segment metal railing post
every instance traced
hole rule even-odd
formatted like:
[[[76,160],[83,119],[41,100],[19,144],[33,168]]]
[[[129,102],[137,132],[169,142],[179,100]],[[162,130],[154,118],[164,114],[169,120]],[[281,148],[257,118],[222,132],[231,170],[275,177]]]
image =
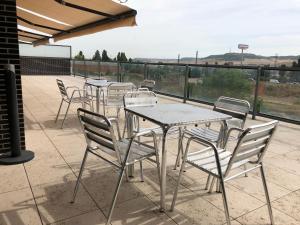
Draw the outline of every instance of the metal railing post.
[[[98,70],[99,80],[101,77],[101,63],[99,59],[98,61]]]
[[[120,72],[120,62],[117,62],[117,78],[118,82],[123,82],[122,79]]]
[[[188,81],[190,72],[190,68],[187,64],[186,66],[185,73],[184,88],[184,94],[183,103],[186,103],[187,98],[189,97],[189,93],[187,92],[189,92],[189,88],[188,85],[189,87]]]
[[[148,79],[148,72],[147,67],[147,63],[145,63],[144,66],[144,80]]]
[[[87,71],[86,60],[84,58],[84,74],[85,80],[87,77]]]
[[[253,110],[252,119],[254,120],[256,118],[257,112],[258,108],[257,110],[258,102],[257,103],[258,99],[258,93],[260,78],[261,78],[262,68],[260,67],[259,66],[257,70],[256,81],[255,90],[254,97],[253,106]]]

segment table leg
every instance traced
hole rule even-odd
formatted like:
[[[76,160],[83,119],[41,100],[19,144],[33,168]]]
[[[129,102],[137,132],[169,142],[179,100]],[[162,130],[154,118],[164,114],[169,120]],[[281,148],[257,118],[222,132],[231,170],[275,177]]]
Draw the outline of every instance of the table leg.
[[[99,106],[100,98],[99,87],[97,87],[96,92],[96,112],[99,113]]]
[[[166,163],[167,153],[165,143],[166,145],[166,138],[167,130],[164,129],[163,131],[162,142],[162,151],[161,168],[161,202],[160,211],[163,212],[164,212],[166,207],[165,208],[165,203],[166,185]]]

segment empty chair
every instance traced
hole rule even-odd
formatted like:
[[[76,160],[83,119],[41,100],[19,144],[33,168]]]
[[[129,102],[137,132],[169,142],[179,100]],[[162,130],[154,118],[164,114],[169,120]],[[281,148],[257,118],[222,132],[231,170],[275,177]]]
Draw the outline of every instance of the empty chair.
[[[124,107],[128,108],[131,107],[153,106],[158,103],[158,99],[155,93],[151,91],[143,90],[138,89],[140,90],[137,91],[129,92],[125,94],[123,99]],[[132,131],[133,133],[150,130],[154,131],[158,135],[162,135],[162,130],[160,126],[149,127],[145,128],[140,127],[140,120],[138,116],[134,115],[131,117],[132,121],[128,121],[130,118],[126,115],[125,114],[126,122],[125,124],[128,129],[128,123],[131,123],[132,127]],[[171,128],[168,133],[173,134],[178,131],[178,128]],[[125,133],[125,128],[124,130],[123,137]]]
[[[57,122],[63,103],[64,102],[68,103],[68,105],[62,122],[61,127],[62,128],[63,128],[64,122],[67,116],[69,108],[72,102],[73,103],[80,103],[82,106],[84,108],[86,104],[90,105],[90,108],[93,109],[93,106],[90,98],[86,97],[83,90],[80,90],[77,86],[73,86],[65,87],[65,86],[62,80],[57,79],[56,81],[62,98],[57,115],[56,116],[55,122]],[[71,96],[69,96],[68,91],[68,89],[72,89],[73,90]]]
[[[107,88],[106,95],[107,96],[103,97],[103,110],[104,116],[106,113],[106,109],[109,108],[115,108],[117,111],[117,117],[119,117],[119,114],[120,110],[123,106],[123,97],[126,93],[134,90],[135,89],[135,85],[132,83],[111,83]]]
[[[140,85],[140,88],[146,88],[151,91],[153,91],[153,90],[155,86],[155,81],[153,80],[149,80],[145,79],[147,80],[143,80]]]
[[[232,127],[243,128],[248,114],[250,109],[250,105],[248,101],[239,99],[221,96],[217,100],[214,105],[213,110],[219,112],[227,114],[232,116],[233,118],[225,122],[225,127],[221,126],[220,130],[211,129],[210,124],[206,124],[205,127],[194,127],[189,130],[192,135],[198,136],[216,144],[218,146],[222,145],[224,140],[224,136],[226,135],[226,131]],[[180,155],[181,151],[178,151],[177,157],[174,169],[179,165]],[[232,137],[229,138],[232,139]]]
[[[109,211],[107,222],[106,224],[110,224],[110,222],[116,201],[120,188],[125,171],[128,166],[145,159],[148,159],[156,162],[158,175],[160,180],[160,175],[159,155],[157,147],[155,133],[152,131],[153,141],[153,146],[143,144],[137,141],[136,138],[147,134],[148,136],[150,132],[138,133],[129,139],[121,139],[118,127],[118,123],[116,119],[109,119],[102,115],[82,109],[78,109],[78,116],[82,126],[87,145],[74,191],[72,202],[74,202],[76,197],[80,181],[84,168],[88,153],[92,153],[93,155],[97,156],[115,167],[120,171],[117,184],[113,192],[114,192],[112,202]],[[113,121],[116,125],[118,134],[117,138],[115,135],[114,129],[112,125]],[[155,156],[155,161],[149,158]]]
[[[266,152],[268,146],[279,121],[274,121],[263,124],[250,127],[243,131],[241,128],[230,128],[227,135],[227,141],[232,132],[242,132],[238,139],[237,143],[232,152],[228,150],[226,144],[224,148],[217,148],[215,144],[205,139],[198,136],[195,136],[188,131],[184,131],[184,136],[188,137],[186,148],[184,152],[183,161],[180,171],[176,188],[174,194],[171,209],[172,211],[175,206],[180,179],[186,163],[203,171],[216,178],[220,181],[220,186],[222,194],[227,224],[230,225],[230,219],[226,193],[224,183],[232,179],[254,170],[260,169],[261,176],[263,184],[268,207],[271,224],[274,224],[271,205],[263,167],[263,158]],[[192,141],[196,145],[207,147],[206,148],[195,152],[189,152],[189,148]],[[233,170],[245,165],[248,165],[247,170]]]
[[[233,98],[221,96],[221,98],[220,96],[216,102],[215,102],[213,110],[219,112],[227,114],[232,116],[233,118],[229,120],[226,121],[226,128],[227,130],[232,127],[234,127],[243,128],[248,114],[250,109],[250,105],[248,101],[240,99]],[[221,139],[222,135],[220,135],[220,131],[211,129],[208,124],[208,126],[207,126],[203,128],[192,128],[191,131],[193,134],[204,138],[210,141],[215,142],[216,142],[218,146],[222,140]]]
[[[86,80],[83,86],[84,94],[84,96],[90,100],[93,106],[94,109],[94,100],[95,102],[97,98],[96,97],[96,91],[94,87],[88,83],[87,84],[87,80]]]

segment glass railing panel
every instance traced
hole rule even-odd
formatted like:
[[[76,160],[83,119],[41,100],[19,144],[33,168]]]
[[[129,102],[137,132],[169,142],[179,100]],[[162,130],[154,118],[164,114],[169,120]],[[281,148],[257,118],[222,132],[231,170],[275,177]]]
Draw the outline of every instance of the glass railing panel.
[[[178,65],[154,65],[150,64],[152,65],[147,65],[146,75],[147,79],[154,80],[155,80],[156,84],[154,90],[164,93],[169,94],[176,96],[183,97],[184,95],[184,90],[185,78],[186,68],[183,64],[182,66]]]
[[[204,67],[190,66],[190,76],[188,80],[189,89],[189,93],[188,95],[190,99],[199,100],[204,102],[213,103],[221,96],[224,96],[248,100],[253,108],[253,104],[255,89],[255,81],[257,73],[257,69],[222,68],[208,67]]]
[[[100,69],[101,76],[100,74],[101,79],[105,79],[109,81],[118,81],[118,63],[114,62],[101,62]]]
[[[123,83],[124,82],[130,82],[134,83],[136,87],[139,87],[141,83],[144,79],[144,75],[145,65],[143,64],[125,63],[121,63],[120,66],[121,69],[120,70]]]
[[[100,62],[98,61],[87,61],[86,59],[85,64],[85,76],[88,78],[100,78]]]
[[[84,61],[74,60],[73,61],[73,74],[78,76],[82,76],[84,77],[86,72],[85,69],[85,63]]]
[[[281,117],[294,120],[300,121],[300,71],[291,71],[283,70],[285,71],[273,70],[263,70],[260,81],[258,89],[258,104],[259,102],[258,112],[265,114]]]

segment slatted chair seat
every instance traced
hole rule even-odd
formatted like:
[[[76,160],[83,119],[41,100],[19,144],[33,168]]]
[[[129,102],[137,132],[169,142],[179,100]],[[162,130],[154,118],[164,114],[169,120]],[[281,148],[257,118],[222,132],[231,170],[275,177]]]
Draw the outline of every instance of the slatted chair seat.
[[[90,102],[90,99],[89,98],[84,96],[85,97],[73,97],[72,102],[74,103],[89,102]]]
[[[141,160],[147,158],[154,156],[155,156],[156,153],[154,148],[150,146],[147,146],[143,144],[135,142],[133,142],[131,146],[130,154],[129,154],[127,162],[128,165],[132,164]],[[122,140],[117,142],[116,145],[118,146],[120,153],[121,160],[124,161],[125,157],[126,157],[126,153],[128,149],[129,140],[127,139],[122,139]]]
[[[201,151],[194,152],[187,155],[187,159],[186,162],[196,167],[200,168],[213,175],[213,176],[217,176],[218,173],[216,160],[215,158],[215,154],[212,148],[208,148]],[[229,163],[232,153],[223,149],[218,149],[219,159],[220,159],[220,163],[222,170],[223,175],[225,173]],[[241,161],[233,164],[231,168],[232,169],[238,168],[245,164],[246,164],[250,161],[248,160],[243,160]]]

